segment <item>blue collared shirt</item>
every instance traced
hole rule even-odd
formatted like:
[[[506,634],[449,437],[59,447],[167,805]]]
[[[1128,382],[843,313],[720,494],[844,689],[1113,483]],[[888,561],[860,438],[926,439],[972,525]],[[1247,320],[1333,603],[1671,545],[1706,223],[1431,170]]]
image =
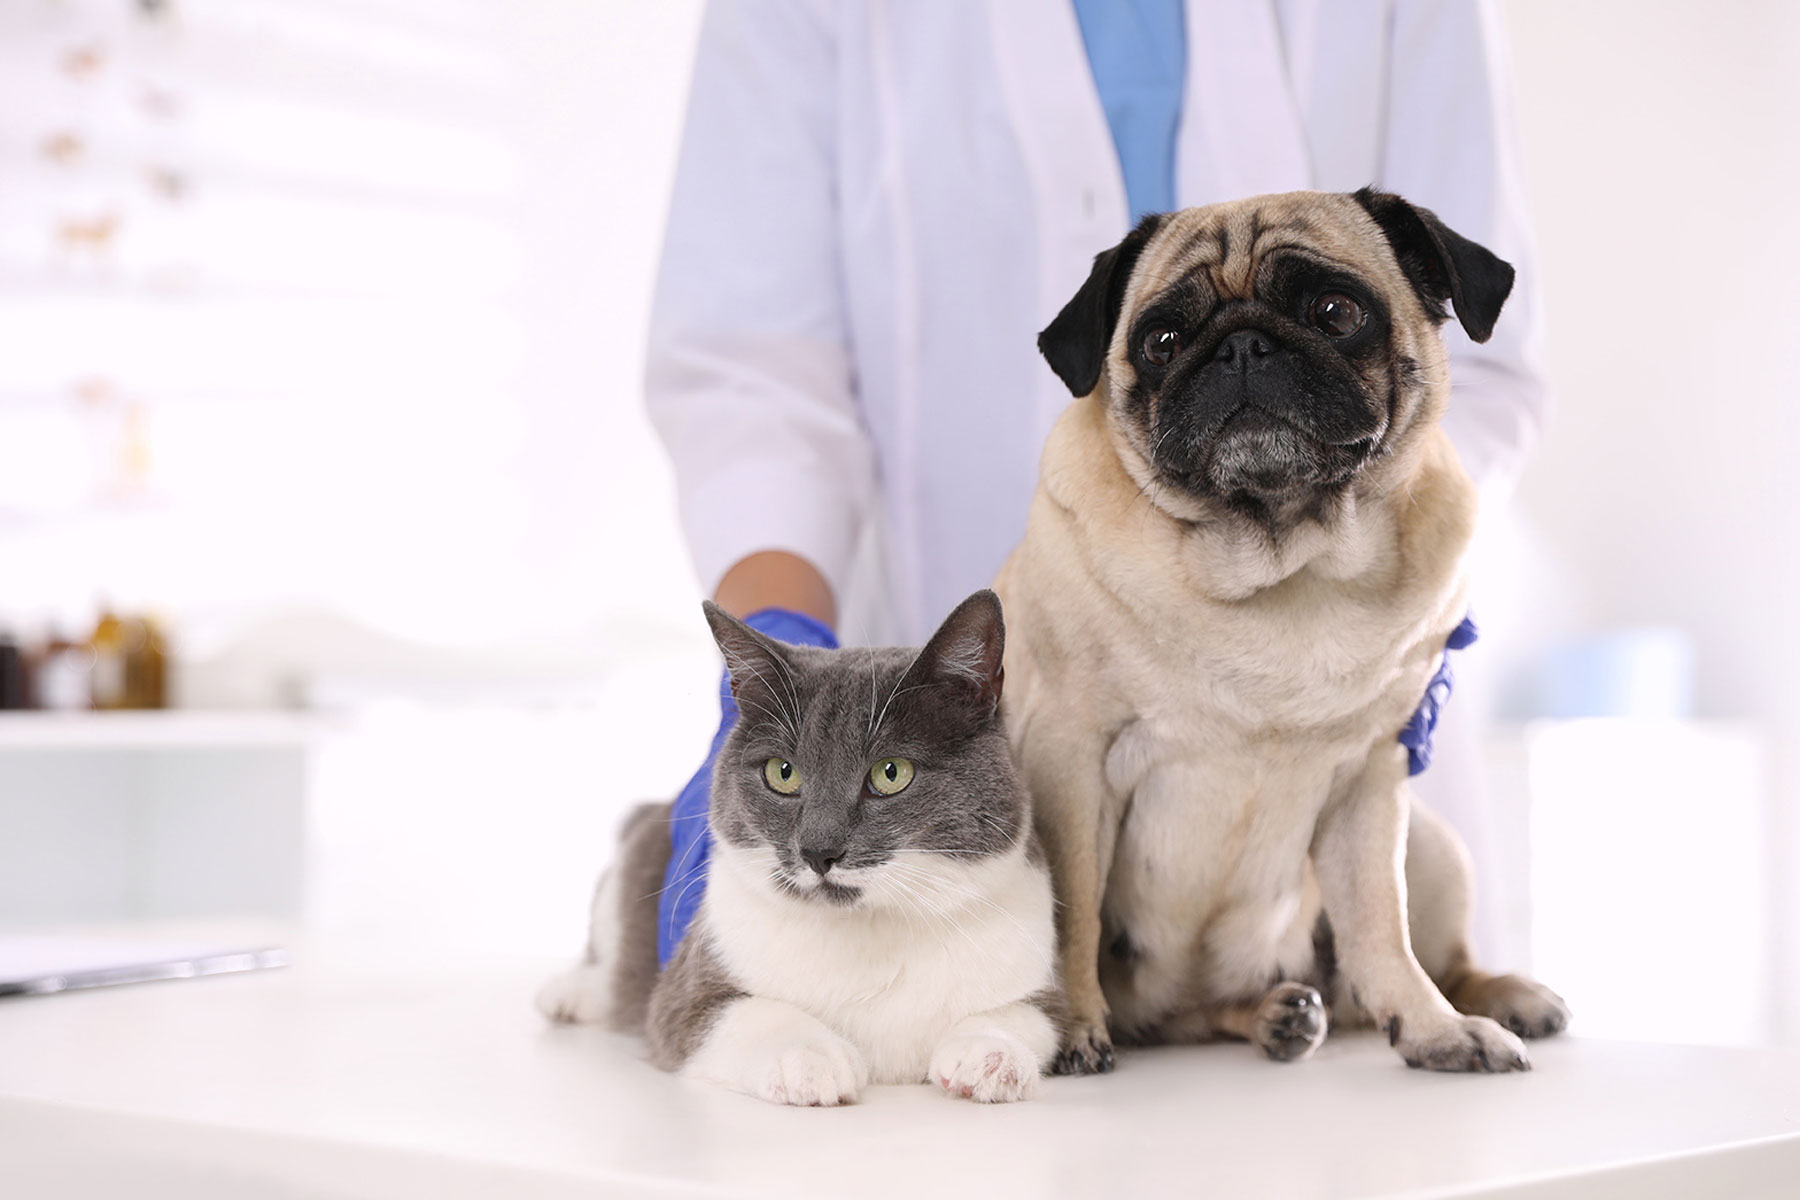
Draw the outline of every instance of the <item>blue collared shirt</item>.
[[[1176,141],[1179,130],[1186,71],[1186,42],[1183,0],[1073,0],[1092,74],[1115,143],[1133,225],[1149,213],[1171,211],[1176,207],[1175,186]]]

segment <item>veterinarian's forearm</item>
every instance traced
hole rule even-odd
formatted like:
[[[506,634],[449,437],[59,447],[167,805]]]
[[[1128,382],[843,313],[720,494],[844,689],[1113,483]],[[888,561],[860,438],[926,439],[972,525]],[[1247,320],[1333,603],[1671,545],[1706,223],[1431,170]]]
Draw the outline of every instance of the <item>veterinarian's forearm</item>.
[[[732,615],[742,618],[763,608],[779,607],[801,612],[835,628],[837,614],[834,596],[822,573],[806,560],[787,552],[770,550],[754,553],[738,561],[726,573],[712,599]]]

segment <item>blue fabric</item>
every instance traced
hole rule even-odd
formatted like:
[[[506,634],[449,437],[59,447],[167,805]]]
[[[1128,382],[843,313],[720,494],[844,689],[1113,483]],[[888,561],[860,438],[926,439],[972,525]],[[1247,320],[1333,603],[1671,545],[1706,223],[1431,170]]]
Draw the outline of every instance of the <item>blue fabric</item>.
[[[1399,735],[1399,741],[1408,749],[1409,775],[1415,776],[1421,773],[1430,765],[1433,754],[1433,736],[1443,708],[1452,693],[1453,679],[1449,651],[1465,649],[1478,639],[1478,631],[1471,615],[1466,615],[1447,638],[1446,649],[1437,671],[1431,679],[1418,709]]]
[[[1186,72],[1186,45],[1183,0],[1073,0],[1092,74],[1120,160],[1133,225],[1150,213],[1175,209],[1175,159]]]
[[[658,904],[658,943],[659,965],[666,966],[675,953],[702,901],[712,838],[707,821],[713,766],[724,741],[739,716],[726,674],[720,683],[721,722],[702,766],[675,799],[670,816],[671,854]],[[776,640],[793,644],[836,649],[838,644],[830,628],[808,615],[780,608],[766,608],[750,615],[744,622],[752,628]]]

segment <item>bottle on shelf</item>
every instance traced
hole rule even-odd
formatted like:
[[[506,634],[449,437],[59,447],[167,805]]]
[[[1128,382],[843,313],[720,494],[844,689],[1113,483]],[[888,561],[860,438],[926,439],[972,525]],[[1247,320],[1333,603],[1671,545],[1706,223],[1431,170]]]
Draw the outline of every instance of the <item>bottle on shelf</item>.
[[[167,707],[165,645],[159,626],[152,618],[147,616],[123,621],[126,630],[125,689],[126,707],[137,709],[161,709]]]
[[[30,660],[10,631],[0,630],[0,710],[14,710],[30,708],[32,704],[30,669]]]
[[[95,657],[91,645],[67,638],[53,627],[46,639],[35,679],[35,699],[40,708],[57,711],[76,711],[91,707],[92,690],[91,685]]]
[[[136,633],[107,606],[103,605],[100,617],[89,639],[93,659],[90,680],[90,702],[93,709],[101,711],[119,710],[129,707],[127,691],[127,663],[133,638]]]

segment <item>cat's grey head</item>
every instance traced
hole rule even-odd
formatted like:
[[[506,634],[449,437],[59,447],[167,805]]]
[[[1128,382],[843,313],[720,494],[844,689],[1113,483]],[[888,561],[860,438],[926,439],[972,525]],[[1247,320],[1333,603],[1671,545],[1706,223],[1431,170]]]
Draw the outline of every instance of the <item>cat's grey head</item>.
[[[962,602],[921,650],[890,648],[827,650],[776,643],[709,603],[704,609],[725,661],[741,716],[716,759],[711,799],[712,829],[728,850],[755,851],[771,886],[790,895],[840,904],[881,904],[906,897],[909,879],[922,876],[920,861],[973,863],[1012,851],[1028,836],[1028,801],[1016,778],[999,710],[1004,632],[999,598],[985,589]]]

